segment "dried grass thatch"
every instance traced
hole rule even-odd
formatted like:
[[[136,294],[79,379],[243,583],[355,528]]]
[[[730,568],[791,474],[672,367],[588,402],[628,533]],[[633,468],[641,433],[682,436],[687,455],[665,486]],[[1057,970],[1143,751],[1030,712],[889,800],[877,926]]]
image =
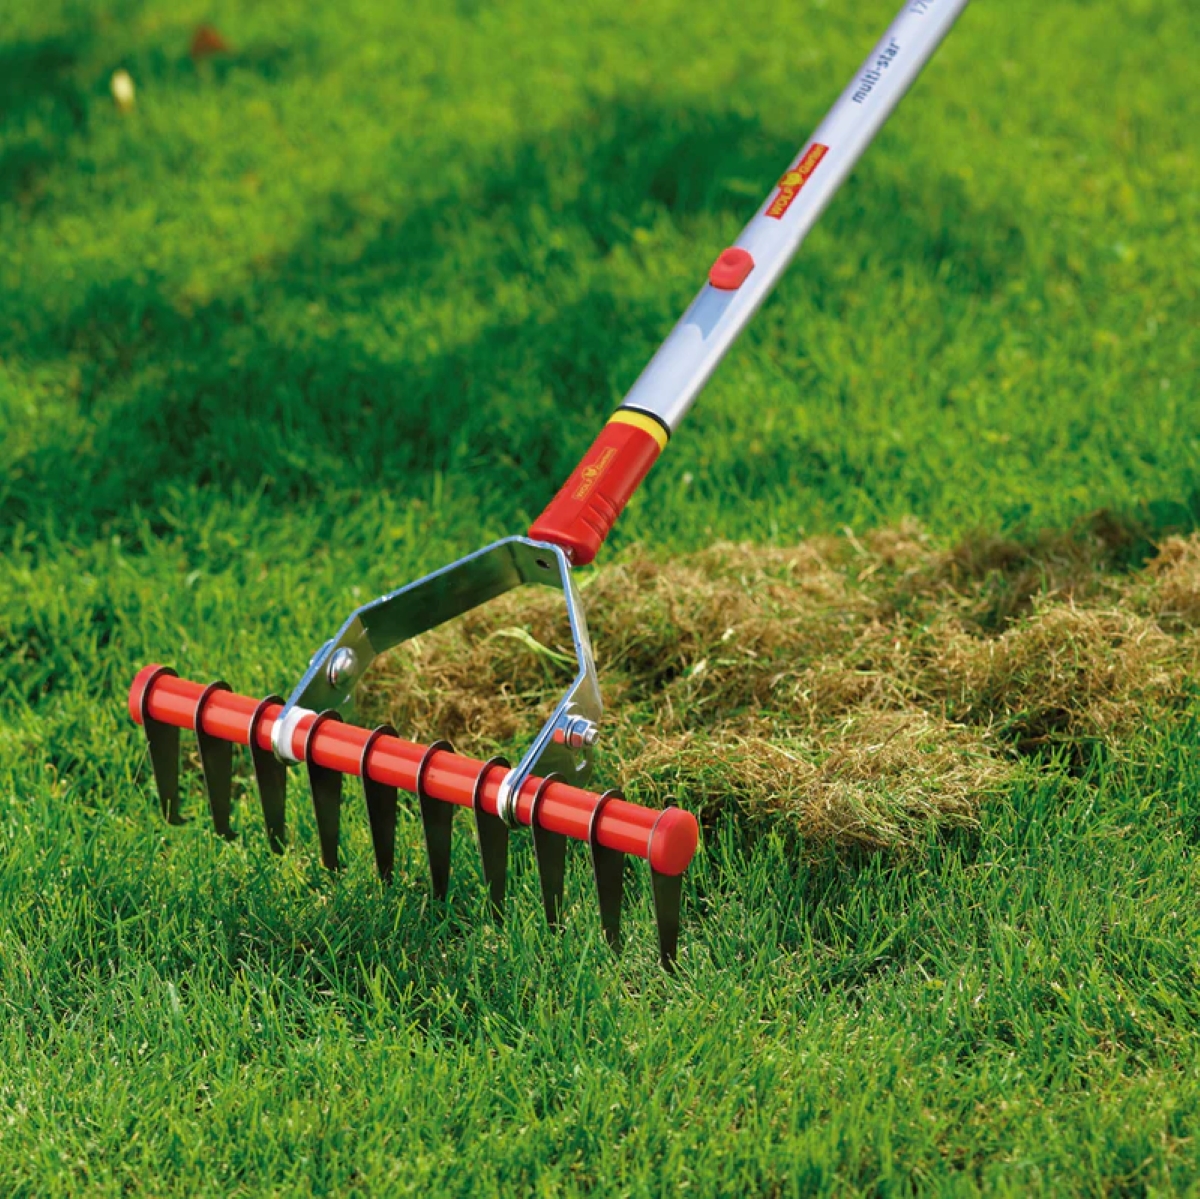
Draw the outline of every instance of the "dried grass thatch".
[[[930,828],[970,823],[982,800],[1008,785],[1030,755],[1057,748],[1077,757],[1099,742],[1115,747],[1141,725],[1184,703],[1200,651],[1200,538],[1172,539],[1138,572],[1120,570],[1121,529],[1095,521],[1084,533],[1021,543],[981,538],[945,550],[912,524],[868,535],[813,539],[789,550],[725,544],[665,565],[635,551],[586,577],[584,594],[610,716],[605,729],[606,764],[648,801],[673,797],[706,814],[734,803],[748,820],[784,820],[807,839],[875,848],[904,845]],[[560,597],[546,590],[513,594],[391,653],[368,680],[366,707],[416,738],[450,737],[463,750],[481,753],[520,746],[569,676],[572,658]]]

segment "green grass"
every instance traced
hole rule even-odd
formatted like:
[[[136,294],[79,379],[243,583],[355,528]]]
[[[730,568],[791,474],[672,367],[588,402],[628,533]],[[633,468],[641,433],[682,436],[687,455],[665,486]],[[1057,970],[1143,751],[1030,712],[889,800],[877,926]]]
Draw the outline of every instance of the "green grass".
[[[892,14],[889,3],[621,3],[237,5],[17,2],[0,46],[0,1185],[3,1194],[611,1193],[1156,1194],[1200,1192],[1200,906],[1197,726],[1186,718],[1148,730],[1080,774],[1050,768],[985,809],[978,831],[935,839],[904,858],[800,857],[781,832],[749,846],[731,817],[710,829],[688,882],[684,964],[671,980],[654,967],[646,879],[636,875],[626,955],[610,960],[576,859],[568,931],[554,939],[541,926],[527,844],[518,857],[508,924],[490,925],[469,843],[461,839],[450,908],[427,899],[412,816],[402,824],[402,881],[385,895],[371,879],[361,813],[350,816],[349,871],[335,886],[306,851],[274,861],[247,812],[237,846],[157,824],[143,750],[123,708],[129,678],[150,659],[257,694],[284,688],[354,602],[529,522]],[[724,536],[773,542],[915,515],[945,540],[982,530],[1021,537],[1108,508],[1152,536],[1200,518],[1199,95],[1193,84],[1200,20],[1193,4],[979,2],[877,141],[623,520],[613,543],[647,542],[667,556]],[[238,52],[195,67],[186,46],[197,21],[213,21]],[[132,71],[138,107],[122,117],[107,94],[114,68]]]

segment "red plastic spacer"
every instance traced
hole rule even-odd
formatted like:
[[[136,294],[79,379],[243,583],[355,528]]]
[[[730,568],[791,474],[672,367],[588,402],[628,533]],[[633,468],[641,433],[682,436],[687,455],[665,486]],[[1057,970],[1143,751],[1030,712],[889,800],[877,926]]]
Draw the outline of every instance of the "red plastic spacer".
[[[708,282],[716,289],[730,291],[737,290],[755,267],[754,259],[748,251],[739,247],[730,247],[720,254],[710,269]]]

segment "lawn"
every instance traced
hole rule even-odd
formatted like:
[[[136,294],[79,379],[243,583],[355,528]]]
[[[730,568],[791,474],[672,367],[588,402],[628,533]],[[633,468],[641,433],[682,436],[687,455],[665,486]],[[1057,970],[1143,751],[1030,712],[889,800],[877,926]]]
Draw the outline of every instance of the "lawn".
[[[498,536],[526,528],[894,13],[890,3],[625,2],[234,4],[14,0],[0,51],[0,1194],[1120,1194],[1200,1193],[1200,698],[1196,691],[1200,510],[1200,91],[1200,10],[1187,2],[978,0],[879,137],[626,513],[589,584],[606,690],[623,698],[602,783],[703,815],[703,846],[686,880],[684,950],[673,977],[656,967],[648,881],[631,868],[624,956],[603,945],[582,853],[572,857],[566,930],[545,930],[527,836],[515,860],[507,922],[489,921],[473,847],[460,830],[449,906],[428,897],[416,816],[405,810],[392,889],[374,880],[360,801],[346,815],[349,868],[335,883],[321,872],[298,778],[291,791],[299,844],[281,860],[269,855],[243,765],[238,843],[221,845],[199,821],[165,830],[124,693],[149,660],[256,695],[286,689],[352,606]],[[517,746],[547,685],[509,637],[501,655],[529,684],[493,709],[470,688],[496,666],[476,640],[449,637],[381,677],[371,699],[428,731],[405,697],[442,679],[509,722],[492,734],[464,717],[452,733],[472,751]],[[878,760],[855,730],[900,705],[978,767],[851,777],[828,762]],[[869,674],[884,689],[830,708],[801,685],[815,670]],[[829,784],[867,811],[869,837],[813,818]],[[974,652],[1013,663],[1007,690],[963,690]],[[194,63],[187,48],[200,21],[219,28],[233,52]],[[822,634],[802,647],[770,636],[779,609]],[[108,90],[114,69],[132,73],[137,104],[122,114]],[[540,611],[516,606],[501,617],[539,632]],[[188,807],[204,802],[189,747]]]

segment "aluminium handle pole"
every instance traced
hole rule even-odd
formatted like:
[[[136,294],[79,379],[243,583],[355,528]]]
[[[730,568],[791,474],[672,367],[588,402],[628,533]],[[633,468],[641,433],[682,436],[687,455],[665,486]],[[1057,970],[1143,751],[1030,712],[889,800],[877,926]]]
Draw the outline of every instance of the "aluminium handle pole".
[[[969,0],[910,0],[872,51],[791,166],[731,247],[716,261],[711,276],[624,399],[622,407],[651,415],[673,432],[720,361],[773,287],[832,198],[964,9]]]

